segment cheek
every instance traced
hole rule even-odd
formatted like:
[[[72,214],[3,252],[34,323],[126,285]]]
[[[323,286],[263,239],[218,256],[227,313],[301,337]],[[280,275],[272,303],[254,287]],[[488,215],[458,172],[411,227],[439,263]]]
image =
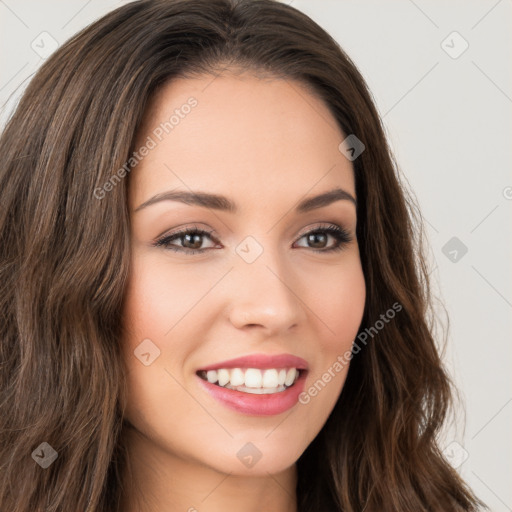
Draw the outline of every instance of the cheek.
[[[186,265],[170,265],[161,257],[150,257],[142,255],[133,257],[131,275],[126,293],[125,306],[125,316],[126,324],[130,329],[130,337],[149,338],[153,335],[157,339],[168,339],[173,328],[193,310],[200,297],[206,293],[211,285],[210,281],[200,278]]]
[[[314,299],[314,305],[311,309],[319,312],[317,325],[319,330],[323,335],[317,337],[318,349],[315,355],[317,363],[308,376],[304,391],[299,401],[311,411],[309,416],[320,418],[324,421],[332,410],[342,390],[347,374],[352,356],[351,349],[358,332],[363,315],[366,297],[366,289],[364,277],[359,261],[354,261],[353,265],[344,266],[337,276],[331,275],[328,286],[323,286],[323,293],[317,292],[311,295]]]
[[[364,276],[359,259],[354,257],[336,273],[331,272],[323,277],[318,275],[316,289],[310,294],[311,308],[318,315],[318,323],[324,334],[321,338],[322,345],[322,353],[332,357],[334,353],[338,354],[350,348],[357,334],[363,316],[366,298],[366,289]]]
[[[168,351],[163,345],[164,335],[172,326],[173,322],[172,313],[176,306],[169,302],[169,285],[162,276],[158,265],[144,264],[141,259],[134,257],[132,261],[132,269],[125,295],[123,314],[124,335],[122,341],[124,363],[128,376],[128,399],[126,413],[127,418],[132,422],[136,421],[135,416],[151,416],[149,408],[154,407],[154,400],[147,400],[148,397],[157,397],[162,389],[169,388],[169,378],[164,371],[166,367],[165,360],[168,355]],[[148,365],[143,364],[144,358],[142,354],[150,353]],[[144,345],[144,350],[139,349]],[[174,356],[179,357],[175,352]]]
[[[179,409],[182,405],[185,410],[193,405],[186,396],[184,405],[180,403],[183,393],[181,386],[176,381],[183,382],[183,370],[191,353],[200,345],[200,337],[190,336],[189,327],[199,325],[202,312],[200,299],[208,293],[216,276],[200,276],[196,273],[191,273],[190,265],[170,265],[160,253],[156,256],[138,253],[133,256],[130,277],[125,294],[123,313],[123,322],[125,334],[122,341],[124,361],[128,376],[128,389],[127,418],[136,421],[140,426],[147,419],[157,416],[169,408],[169,397],[173,397],[174,407]],[[140,353],[142,345],[145,352],[159,354],[147,367],[133,352]]]

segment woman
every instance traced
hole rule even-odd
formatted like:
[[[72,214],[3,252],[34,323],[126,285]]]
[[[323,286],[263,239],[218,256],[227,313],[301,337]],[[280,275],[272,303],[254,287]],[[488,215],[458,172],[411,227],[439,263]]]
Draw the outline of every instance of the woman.
[[[2,365],[0,510],[167,511],[265,510],[270,511],[472,511],[480,504],[443,457],[435,440],[450,404],[450,384],[439,357],[428,319],[430,297],[419,224],[400,184],[382,126],[362,76],[338,45],[313,21],[292,7],[269,0],[142,0],[125,5],[85,29],[58,50],[35,75],[2,135],[1,201]]]

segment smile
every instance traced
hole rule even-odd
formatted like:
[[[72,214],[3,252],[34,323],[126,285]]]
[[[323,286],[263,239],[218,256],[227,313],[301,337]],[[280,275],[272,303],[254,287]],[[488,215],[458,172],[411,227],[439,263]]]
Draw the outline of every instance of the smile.
[[[255,394],[268,394],[281,392],[292,386],[296,382],[300,375],[300,371],[296,368],[265,369],[251,368],[235,368],[231,369],[224,368],[217,370],[202,371],[198,374],[202,379],[218,386],[246,393]]]
[[[298,397],[304,388],[306,376],[308,372],[308,364],[304,359],[287,354],[274,355],[256,354],[217,363],[197,370],[196,374],[199,378],[199,382],[208,395],[225,406],[240,413],[263,416],[279,414],[286,411],[296,405],[298,401]]]

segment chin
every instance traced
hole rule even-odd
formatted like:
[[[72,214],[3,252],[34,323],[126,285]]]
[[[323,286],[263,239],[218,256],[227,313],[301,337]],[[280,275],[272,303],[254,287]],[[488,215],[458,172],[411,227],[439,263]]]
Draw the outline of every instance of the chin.
[[[286,435],[275,435],[275,439],[271,439],[274,434],[266,431],[257,437],[241,436],[225,444],[225,450],[216,453],[210,450],[206,463],[217,471],[240,476],[268,476],[268,474],[277,474],[284,471],[295,464],[308,445],[295,440]]]

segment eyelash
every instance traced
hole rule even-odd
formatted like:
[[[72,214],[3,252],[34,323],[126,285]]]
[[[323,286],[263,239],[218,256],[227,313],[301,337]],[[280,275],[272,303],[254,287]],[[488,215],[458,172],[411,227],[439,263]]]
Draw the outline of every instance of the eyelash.
[[[156,247],[162,247],[171,251],[191,254],[201,253],[214,248],[192,249],[174,246],[169,243],[176,239],[178,239],[185,235],[190,234],[206,236],[210,237],[214,242],[219,243],[212,236],[213,231],[207,231],[195,227],[188,228],[178,232],[166,235],[155,241],[152,245]],[[321,226],[314,229],[303,234],[298,240],[300,240],[306,236],[313,234],[326,233],[332,236],[336,239],[336,246],[326,249],[311,249],[312,251],[320,253],[333,252],[342,250],[346,245],[352,241],[352,238],[348,231],[336,225],[330,225],[328,226]]]

